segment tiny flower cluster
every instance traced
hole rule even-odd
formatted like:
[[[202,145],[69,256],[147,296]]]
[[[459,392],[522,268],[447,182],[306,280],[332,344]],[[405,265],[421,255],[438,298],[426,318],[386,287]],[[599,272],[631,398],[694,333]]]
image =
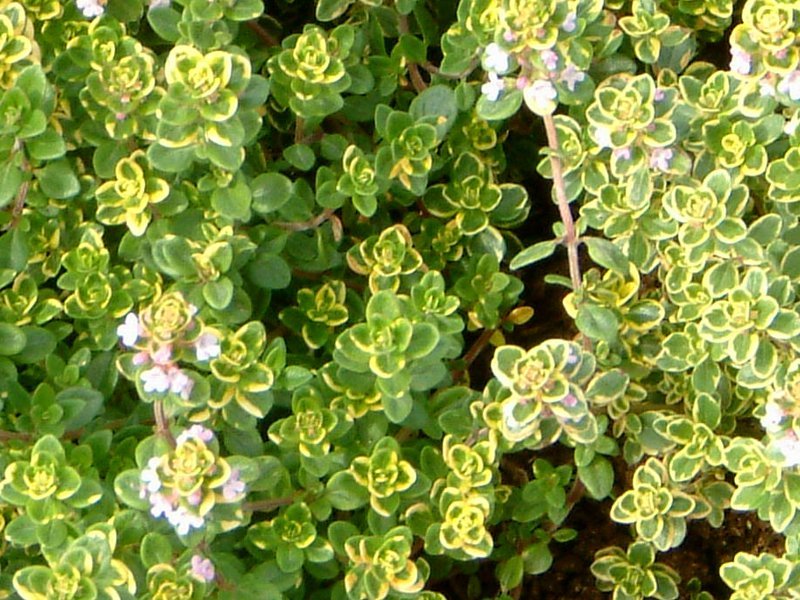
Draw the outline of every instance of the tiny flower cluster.
[[[192,378],[178,366],[176,352],[181,348],[192,349],[197,361],[204,362],[220,355],[220,340],[212,331],[203,331],[196,321],[197,308],[185,301],[180,293],[170,293],[161,297],[139,314],[131,312],[126,315],[124,323],[117,327],[117,333],[123,346],[138,350],[131,360],[135,367],[150,367],[140,371],[138,375],[145,393],[172,393],[187,401],[191,395],[194,385]]]
[[[158,518],[165,517],[179,535],[186,535],[193,529],[199,529],[205,526],[207,516],[217,504],[226,504],[240,501],[244,497],[245,486],[237,469],[232,469],[224,459],[215,456],[209,445],[214,441],[213,431],[199,425],[194,425],[176,437],[176,447],[169,454],[150,458],[140,475],[140,498],[149,500],[151,516]]]

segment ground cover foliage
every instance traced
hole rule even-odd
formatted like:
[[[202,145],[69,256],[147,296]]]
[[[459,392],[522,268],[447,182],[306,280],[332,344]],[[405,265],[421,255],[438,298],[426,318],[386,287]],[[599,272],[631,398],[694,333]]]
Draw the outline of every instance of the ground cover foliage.
[[[0,0],[0,598],[36,599],[442,599],[446,581],[458,580],[463,598],[521,598],[527,584],[553,567],[554,548],[582,536],[567,521],[582,497],[605,502],[607,518],[633,533],[631,544],[599,549],[590,568],[598,588],[618,599],[712,597],[662,561],[663,552],[679,552],[692,520],[719,529],[735,512],[756,516],[786,541],[777,552],[738,553],[718,569],[734,600],[800,598],[800,316],[798,312],[800,181],[800,2],[785,0],[460,0],[171,0]],[[563,306],[576,327],[524,348],[508,341],[539,318],[523,298],[541,279],[568,290]],[[553,206],[560,219],[534,241],[527,218],[539,205]],[[530,153],[506,154],[513,128],[528,131]],[[569,276],[546,272],[542,260],[563,256]],[[525,188],[519,174],[551,180],[542,190]],[[490,369],[485,386],[473,372],[483,358]]]

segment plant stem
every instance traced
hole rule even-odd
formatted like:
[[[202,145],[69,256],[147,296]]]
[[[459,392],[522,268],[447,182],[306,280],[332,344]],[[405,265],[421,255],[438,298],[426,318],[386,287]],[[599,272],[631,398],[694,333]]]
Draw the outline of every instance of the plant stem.
[[[267,46],[271,47],[275,47],[280,46],[280,42],[265,29],[261,26],[255,21],[246,21],[246,26],[252,30]]]
[[[334,209],[328,208],[314,218],[301,222],[274,222],[271,224],[283,229],[291,231],[303,231],[316,228],[322,224],[325,221],[332,218],[335,212]]]
[[[269,512],[282,506],[291,505],[295,500],[295,496],[287,496],[273,499],[247,502],[242,505],[242,510],[253,512]]]
[[[574,292],[578,293],[581,288],[581,276],[578,251],[580,240],[577,234],[574,222],[566,194],[566,188],[564,180],[561,159],[561,151],[557,132],[552,115],[545,115],[543,119],[550,151],[549,156],[553,176],[554,188],[560,216],[565,228],[563,243],[567,246],[570,276]]]
[[[169,428],[169,423],[164,411],[163,402],[159,400],[154,402],[154,414],[156,426],[156,434],[164,437],[171,447],[175,448],[177,444],[176,441]]]
[[[419,93],[427,89],[427,85],[421,76],[417,63],[410,62],[407,64],[408,68],[410,79],[416,92]],[[401,34],[408,34],[410,30],[409,31],[408,19],[406,15],[399,15],[398,27]]]

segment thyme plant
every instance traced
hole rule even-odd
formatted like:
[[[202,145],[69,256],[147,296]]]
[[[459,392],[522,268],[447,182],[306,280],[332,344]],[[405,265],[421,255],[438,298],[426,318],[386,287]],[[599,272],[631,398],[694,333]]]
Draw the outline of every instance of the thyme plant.
[[[783,0],[448,0],[0,0],[0,598],[31,600],[258,598],[269,600],[443,599],[447,580],[461,578],[468,598],[521,598],[528,580],[553,568],[553,546],[585,535],[570,526],[572,510],[601,510],[596,500],[610,499],[607,517],[634,535],[630,546],[601,548],[590,568],[599,589],[618,599],[675,599],[685,592],[677,572],[659,561],[659,552],[679,551],[693,519],[721,528],[731,511],[750,511],[786,540],[781,555],[738,553],[718,569],[734,599],[795,598],[800,587],[800,223],[800,3]],[[540,318],[524,298],[535,277],[565,288],[564,311],[573,321],[559,335],[522,348],[517,334]],[[554,256],[566,262],[568,277],[529,266]],[[558,217],[550,229],[538,222],[552,204]],[[730,56],[713,54],[719,41],[729,42]],[[542,189],[530,186],[535,174],[550,182]]]

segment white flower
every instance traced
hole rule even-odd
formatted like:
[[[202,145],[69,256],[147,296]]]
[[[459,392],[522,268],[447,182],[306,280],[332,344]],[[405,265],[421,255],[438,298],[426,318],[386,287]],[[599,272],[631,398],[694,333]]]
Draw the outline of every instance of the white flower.
[[[493,102],[498,100],[504,90],[505,86],[504,80],[498,77],[496,73],[492,72],[489,72],[489,81],[485,83],[481,86],[481,91],[488,99]]]
[[[160,457],[151,457],[146,468],[142,470],[140,477],[141,481],[145,484],[145,488],[150,494],[157,492],[161,489],[161,482],[157,472],[157,469],[161,462]]]
[[[76,6],[86,18],[93,18],[102,15],[104,11],[105,0],[76,0]]]
[[[489,70],[499,74],[503,74],[509,70],[509,64],[510,56],[505,50],[496,43],[492,42],[486,48],[484,54],[484,63],[488,71]]]
[[[187,376],[184,372],[177,368],[170,369],[168,374],[170,382],[170,392],[180,395],[184,399],[188,399],[190,396],[195,382]]]
[[[759,83],[759,88],[760,96],[765,97],[774,97],[776,93],[776,88],[774,84],[768,79],[762,79]]]
[[[136,366],[140,366],[145,364],[150,361],[150,357],[149,353],[145,351],[142,351],[135,354],[132,359],[132,363]]]
[[[569,33],[573,32],[576,28],[577,24],[577,16],[575,11],[568,13],[561,27],[565,32]]]
[[[669,162],[673,157],[674,153],[672,149],[668,148],[655,148],[651,153],[649,163],[650,168],[665,171],[669,170]]]
[[[204,519],[198,515],[192,514],[184,506],[180,506],[167,515],[166,515],[169,522],[174,527],[179,535],[188,535],[190,528],[200,528],[204,526]]]
[[[787,435],[775,441],[773,447],[779,451],[783,456],[785,460],[784,465],[790,467],[800,464],[800,440],[792,433],[788,433]]]
[[[219,339],[212,332],[205,332],[195,342],[195,349],[198,362],[199,361],[205,361],[211,358],[218,357],[221,351]]]
[[[171,0],[150,0],[149,4],[149,8],[152,9],[164,7],[169,7],[171,3]]]
[[[237,496],[244,493],[245,489],[245,484],[239,478],[239,469],[233,469],[229,478],[225,484],[224,484],[222,493],[224,498],[230,501],[236,499]]]
[[[153,517],[157,518],[163,515],[168,517],[173,511],[173,503],[169,498],[160,493],[152,493],[149,499],[151,506],[150,512]]]
[[[200,425],[196,424],[180,433],[176,439],[176,443],[180,445],[188,440],[193,438],[201,441],[207,443],[213,439],[214,435],[213,431]]]
[[[132,347],[138,339],[140,335],[140,328],[138,316],[135,313],[131,312],[126,315],[124,323],[118,326],[116,330],[117,335],[121,338],[121,342],[128,347]]]
[[[152,360],[158,365],[167,365],[172,362],[172,349],[171,345],[165,345],[158,348],[156,352],[152,354]]]
[[[735,73],[742,75],[746,75],[750,73],[752,66],[750,54],[739,48],[732,46],[730,50],[731,54],[730,70]]]
[[[548,70],[553,71],[557,69],[558,63],[558,54],[550,49],[540,51],[539,53],[543,63]]]
[[[586,73],[577,69],[573,64],[569,64],[561,74],[559,80],[565,84],[569,90],[574,92],[577,84],[585,80],[586,76]]]
[[[537,80],[523,90],[523,95],[526,105],[537,115],[542,116],[552,114],[556,107],[557,90],[551,82],[546,80]]]
[[[797,129],[799,122],[796,118],[793,118],[785,123],[783,130],[785,133],[790,136],[794,134]]]
[[[780,81],[777,87],[778,91],[789,96],[793,100],[800,100],[800,71],[793,71]]]
[[[780,429],[780,424],[785,415],[784,411],[774,402],[767,402],[765,405],[765,412],[763,417],[761,417],[760,422],[763,428],[768,432],[774,432]]]
[[[212,581],[215,576],[215,570],[212,562],[208,559],[196,554],[192,556],[191,563],[191,571],[194,576],[203,581],[208,582]]]
[[[606,148],[610,148],[612,145],[611,137],[611,133],[609,129],[604,127],[595,127],[593,131],[594,131],[594,138],[600,149]]]
[[[143,387],[144,391],[149,393],[152,392],[163,393],[170,389],[171,383],[170,375],[160,366],[157,366],[142,372],[140,376],[143,383]]]

